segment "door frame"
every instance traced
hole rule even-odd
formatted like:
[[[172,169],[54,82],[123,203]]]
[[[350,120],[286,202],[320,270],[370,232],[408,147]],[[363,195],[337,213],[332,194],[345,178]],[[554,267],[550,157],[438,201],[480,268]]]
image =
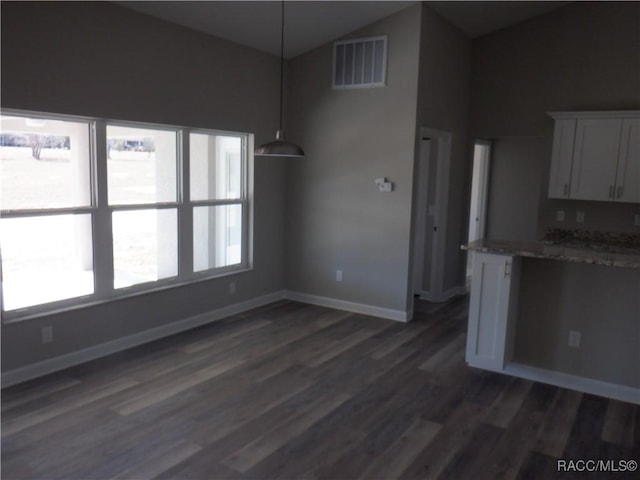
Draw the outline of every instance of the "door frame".
[[[478,207],[477,212],[478,224],[476,227],[476,235],[479,240],[485,237],[489,187],[489,177],[491,156],[492,144],[491,140],[475,139],[473,144],[474,148],[472,166],[472,188],[470,194],[469,217],[468,225],[471,226],[471,205],[474,200],[473,195],[473,173],[475,170],[475,146],[479,145],[485,147],[484,158],[483,162],[480,167],[478,189],[477,193],[478,201]],[[470,227],[467,236],[467,240],[470,241]]]
[[[414,295],[418,295],[422,299],[434,302],[441,302],[446,300],[451,296],[443,288],[444,261],[446,248],[448,199],[452,141],[452,132],[433,128],[421,127],[419,131],[419,155],[416,173],[418,177],[415,199],[416,204],[415,233],[412,261],[412,288]],[[429,181],[428,176],[431,147],[431,142],[434,138],[438,141],[436,176],[435,183],[434,225],[437,229],[437,235],[433,235],[433,245],[431,251],[431,263],[430,290],[420,289],[424,272],[425,247],[427,238],[426,221],[428,213],[427,196]],[[426,139],[430,140],[429,144],[425,145]]]

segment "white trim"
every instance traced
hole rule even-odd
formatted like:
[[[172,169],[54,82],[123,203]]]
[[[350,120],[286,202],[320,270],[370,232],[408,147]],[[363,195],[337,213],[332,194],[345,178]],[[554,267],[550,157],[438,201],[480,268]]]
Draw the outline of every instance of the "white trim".
[[[286,291],[284,298],[291,300],[325,307],[332,308],[368,315],[379,317],[402,322],[409,322],[412,316],[412,311],[397,310],[365,304],[337,299],[298,292],[290,291]]]
[[[551,112],[546,113],[555,120],[560,119],[595,118],[638,118],[640,115],[640,111],[636,110],[622,110],[620,111],[573,111]]]
[[[442,303],[447,301],[456,296],[461,296],[466,295],[468,291],[466,286],[454,286],[445,291],[441,292],[441,293],[438,297],[432,292],[422,290],[415,293],[419,295],[420,299],[435,303]]]
[[[285,291],[279,291],[223,307],[216,310],[194,316],[100,344],[22,367],[3,373],[1,379],[1,384],[3,388],[93,360],[178,333],[236,314],[268,304],[285,298]]]
[[[561,372],[548,370],[516,363],[510,363],[500,372],[522,378],[588,393],[640,405],[640,388],[637,388],[569,374]]]

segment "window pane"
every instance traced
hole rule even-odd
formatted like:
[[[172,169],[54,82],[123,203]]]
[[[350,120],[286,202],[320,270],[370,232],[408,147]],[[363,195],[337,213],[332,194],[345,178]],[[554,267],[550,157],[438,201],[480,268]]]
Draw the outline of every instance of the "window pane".
[[[85,206],[90,205],[90,167],[89,124],[85,122],[58,121],[12,116],[0,116],[1,125],[0,140],[0,209],[31,209]]]
[[[193,216],[194,240],[194,271],[200,271],[218,267],[233,265],[241,263],[242,225],[242,206],[238,204],[231,205],[194,207]]]
[[[177,275],[177,209],[151,209],[147,210],[119,211],[112,214],[114,273],[114,288],[122,288],[141,283],[155,281],[159,279],[172,277]]]
[[[157,130],[108,125],[107,129],[108,179],[108,192],[109,204],[113,205],[134,204],[144,204],[162,202],[174,202],[177,198],[177,184],[176,180],[177,160],[177,135],[175,131]]]
[[[2,251],[2,263],[4,310],[11,310],[91,294],[94,290],[94,285],[91,232],[91,216],[87,214],[80,215],[60,215],[4,219],[0,219],[0,247]]]
[[[190,170],[191,200],[238,199],[242,197],[242,138],[238,136],[231,136],[208,134],[190,133]]]

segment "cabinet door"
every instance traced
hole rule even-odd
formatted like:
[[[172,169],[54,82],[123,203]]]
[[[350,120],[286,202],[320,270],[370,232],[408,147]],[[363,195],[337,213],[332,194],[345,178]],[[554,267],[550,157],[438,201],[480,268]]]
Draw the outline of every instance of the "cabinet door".
[[[517,299],[517,280],[519,276],[519,257],[489,254],[475,252],[474,256],[466,353],[466,360],[469,365],[481,368],[500,371],[510,359]]]
[[[576,137],[571,178],[571,198],[585,200],[614,200],[617,161],[619,156],[620,137],[622,128],[622,119],[611,118],[613,119],[578,119],[576,127]]]
[[[554,128],[553,145],[548,195],[549,198],[569,198],[569,192],[571,180],[571,173],[575,135],[576,123],[576,119],[559,119],[555,121]]]
[[[622,125],[622,131],[620,145],[620,153],[618,163],[616,187],[616,201],[640,203],[640,119],[624,119]]]

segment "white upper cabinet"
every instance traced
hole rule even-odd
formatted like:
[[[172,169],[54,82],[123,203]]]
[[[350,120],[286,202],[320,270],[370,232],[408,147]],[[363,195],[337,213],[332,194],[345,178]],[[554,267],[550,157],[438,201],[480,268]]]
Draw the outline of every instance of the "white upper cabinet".
[[[624,119],[622,125],[622,130],[620,146],[620,153],[618,161],[616,188],[616,201],[640,203],[640,119]]]
[[[559,119],[555,121],[551,169],[550,175],[549,194],[549,198],[569,198],[569,190],[571,182],[571,170],[575,137],[576,119]]]
[[[584,200],[602,200],[613,199],[613,189],[615,184],[622,123],[622,119],[579,119],[577,121],[571,179],[570,198]]]
[[[548,197],[570,199],[604,201],[631,202],[640,203],[640,112],[564,112],[551,114],[555,120],[554,138]]]

